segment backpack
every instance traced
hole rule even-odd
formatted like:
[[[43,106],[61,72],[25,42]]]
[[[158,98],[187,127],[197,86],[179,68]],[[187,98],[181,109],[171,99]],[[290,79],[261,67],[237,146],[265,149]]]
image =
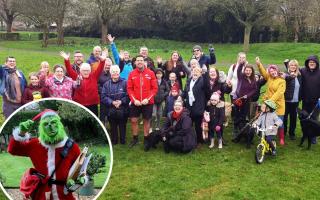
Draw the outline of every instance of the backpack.
[[[0,95],[3,96],[5,92],[5,80],[7,76],[7,71],[3,69],[2,68],[3,72],[2,80],[1,78],[0,80]]]

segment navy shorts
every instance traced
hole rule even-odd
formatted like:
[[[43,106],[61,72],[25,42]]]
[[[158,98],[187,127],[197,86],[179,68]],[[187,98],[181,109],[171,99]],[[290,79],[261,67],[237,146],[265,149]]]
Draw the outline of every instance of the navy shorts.
[[[131,105],[130,106],[130,117],[138,118],[142,113],[142,115],[143,119],[147,119],[147,120],[152,118],[153,108],[153,104],[144,105],[140,106],[136,106],[133,104]]]

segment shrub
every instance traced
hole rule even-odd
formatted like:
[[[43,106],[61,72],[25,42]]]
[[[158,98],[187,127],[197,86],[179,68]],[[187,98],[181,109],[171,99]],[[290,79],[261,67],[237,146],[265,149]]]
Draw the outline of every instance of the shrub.
[[[51,38],[57,38],[57,33],[50,32],[48,35],[49,40]],[[38,35],[38,39],[41,40],[43,39],[43,33],[39,33]]]
[[[0,33],[0,40],[5,40],[16,41],[20,40],[20,34],[18,33]]]

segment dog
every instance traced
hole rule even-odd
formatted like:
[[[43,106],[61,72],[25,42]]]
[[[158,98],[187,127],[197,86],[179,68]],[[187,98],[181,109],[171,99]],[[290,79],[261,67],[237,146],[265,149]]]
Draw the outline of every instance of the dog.
[[[161,130],[155,130],[149,134],[149,146],[155,148],[157,148],[157,145],[162,141],[163,135],[161,132]]]
[[[232,121],[231,119],[232,105],[230,102],[224,102],[225,108],[225,121],[223,125],[225,126],[223,127],[227,127],[229,123],[229,120]]]
[[[311,141],[313,137],[317,137],[320,136],[320,122],[316,120],[315,121],[315,117],[312,113],[311,117],[310,114],[306,111],[298,108],[297,111],[300,122],[303,135],[300,142],[299,146],[302,147],[303,144],[305,139],[307,138],[308,140],[308,147],[306,148],[310,149],[311,147]]]

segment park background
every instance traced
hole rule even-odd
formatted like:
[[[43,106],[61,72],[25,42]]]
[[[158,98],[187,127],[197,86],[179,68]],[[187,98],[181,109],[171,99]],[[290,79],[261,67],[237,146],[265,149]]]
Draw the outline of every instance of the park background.
[[[40,62],[45,60],[49,62],[51,67],[56,64],[64,62],[58,54],[61,50],[72,53],[76,50],[81,50],[87,58],[95,45],[107,46],[105,34],[110,33],[116,37],[115,42],[118,48],[128,50],[132,56],[137,55],[140,46],[148,46],[150,55],[155,61],[157,56],[161,56],[165,60],[169,59],[173,50],[178,50],[186,62],[191,58],[193,45],[200,44],[206,54],[211,43],[216,50],[217,62],[214,66],[226,72],[229,66],[236,61],[237,52],[246,51],[249,63],[254,64],[254,58],[259,55],[264,65],[277,64],[284,70],[283,59],[297,59],[302,67],[307,56],[319,53],[319,33],[320,17],[318,13],[320,0],[267,0],[263,1],[249,0],[200,1],[184,0],[97,0],[89,2],[82,0],[0,0],[0,13],[4,13],[5,4],[10,12],[1,18],[0,25],[4,31],[0,35],[0,58],[4,61],[6,56],[11,55],[16,57],[18,67],[27,75],[33,71],[38,71]],[[320,172],[319,145],[313,145],[310,151],[297,147],[298,141],[286,141],[286,147],[279,147],[277,157],[268,157],[262,165],[257,165],[254,160],[254,148],[246,149],[244,144],[231,144],[231,126],[224,131],[229,144],[221,150],[210,150],[204,146],[187,155],[173,154],[164,154],[161,148],[145,153],[141,145],[130,150],[127,146],[114,145],[114,165],[110,181],[100,199],[319,199]],[[301,135],[301,130],[298,122],[297,133],[298,139]],[[127,129],[127,139],[130,140],[130,125]],[[10,20],[14,22],[13,26],[10,25]]]

